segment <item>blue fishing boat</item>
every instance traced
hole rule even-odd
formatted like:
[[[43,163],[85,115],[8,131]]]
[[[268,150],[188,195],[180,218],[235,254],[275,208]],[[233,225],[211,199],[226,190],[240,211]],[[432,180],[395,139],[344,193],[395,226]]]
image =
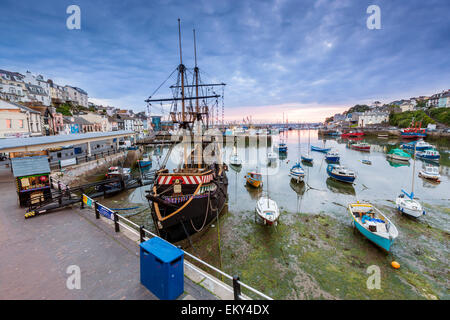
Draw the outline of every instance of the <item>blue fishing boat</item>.
[[[356,203],[348,204],[348,209],[351,217],[353,226],[363,235],[368,239],[380,247],[387,251],[389,251],[396,238],[398,237],[398,231],[394,224],[379,210],[369,203]]]
[[[330,151],[332,149],[330,148],[322,148],[314,146],[311,146],[311,150],[314,151],[316,151],[326,153]]]
[[[438,151],[436,150],[423,150],[425,151],[420,151],[416,152],[416,156],[419,158],[427,160],[438,161],[439,161],[440,157],[440,155]]]
[[[139,165],[141,169],[143,169],[150,168],[152,164],[152,160],[151,159],[148,155],[144,155],[142,160],[138,160]]]
[[[340,158],[339,153],[336,151],[331,151],[326,154],[325,158],[327,162],[339,162]]]
[[[410,149],[414,150],[415,149],[420,151],[429,149],[433,149],[433,146],[430,144],[422,140],[418,140],[420,141],[415,141],[408,143],[403,144],[402,143],[401,148],[406,149]]]
[[[305,171],[304,170],[299,162],[298,162],[290,169],[290,173],[289,174],[292,179],[298,182],[304,181],[303,180],[305,175]]]
[[[327,174],[332,178],[339,181],[349,183],[353,183],[356,178],[356,173],[343,166],[335,164],[328,164],[327,169]]]

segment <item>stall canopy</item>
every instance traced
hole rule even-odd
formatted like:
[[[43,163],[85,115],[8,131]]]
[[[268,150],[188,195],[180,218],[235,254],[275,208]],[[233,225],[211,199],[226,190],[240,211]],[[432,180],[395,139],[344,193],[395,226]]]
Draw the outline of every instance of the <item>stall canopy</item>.
[[[48,156],[33,156],[35,157],[13,158],[11,160],[13,173],[14,177],[28,176],[30,175],[46,173],[50,173],[50,169],[48,160]]]

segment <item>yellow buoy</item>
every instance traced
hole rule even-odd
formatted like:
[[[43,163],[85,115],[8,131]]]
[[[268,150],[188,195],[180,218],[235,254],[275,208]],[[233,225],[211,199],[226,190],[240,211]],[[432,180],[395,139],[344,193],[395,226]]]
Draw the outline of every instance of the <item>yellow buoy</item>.
[[[400,268],[400,264],[398,262],[394,261],[391,263],[391,266],[396,269],[399,269]]]

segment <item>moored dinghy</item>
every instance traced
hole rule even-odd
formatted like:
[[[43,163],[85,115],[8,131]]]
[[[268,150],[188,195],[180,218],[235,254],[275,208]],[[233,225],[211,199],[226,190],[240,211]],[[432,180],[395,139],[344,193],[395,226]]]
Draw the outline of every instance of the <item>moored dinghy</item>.
[[[356,227],[360,233],[364,235],[368,239],[380,247],[387,251],[390,251],[392,244],[398,236],[398,231],[394,224],[379,210],[369,203],[353,203],[348,205],[348,209],[352,219],[354,227]]]

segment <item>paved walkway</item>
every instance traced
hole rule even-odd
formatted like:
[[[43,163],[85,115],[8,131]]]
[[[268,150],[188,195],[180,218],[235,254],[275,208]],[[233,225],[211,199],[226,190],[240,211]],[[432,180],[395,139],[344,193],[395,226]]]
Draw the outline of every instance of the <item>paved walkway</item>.
[[[120,233],[115,233],[113,228],[104,222],[95,219],[95,215],[87,210],[66,209],[25,220],[24,209],[18,206],[15,184],[9,168],[0,166],[0,299],[158,299],[140,284],[139,258],[138,245]],[[194,283],[185,277],[185,293],[178,299],[217,299],[210,292]],[[81,289],[69,290],[66,285],[67,280],[70,275],[65,272],[70,265],[79,265],[81,272]]]

